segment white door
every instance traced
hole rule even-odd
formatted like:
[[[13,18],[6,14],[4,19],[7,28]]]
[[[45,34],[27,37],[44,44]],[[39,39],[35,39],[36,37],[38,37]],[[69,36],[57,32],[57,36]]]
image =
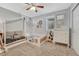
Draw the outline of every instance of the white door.
[[[77,6],[75,10],[73,12],[73,27],[72,40],[72,47],[78,54],[79,52],[79,6]]]

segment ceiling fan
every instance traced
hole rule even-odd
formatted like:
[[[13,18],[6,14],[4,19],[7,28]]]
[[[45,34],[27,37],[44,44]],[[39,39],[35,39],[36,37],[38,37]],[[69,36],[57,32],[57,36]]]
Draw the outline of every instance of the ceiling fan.
[[[33,11],[38,12],[38,8],[44,8],[44,6],[40,5],[36,5],[33,3],[24,3],[30,6],[29,7],[25,9],[28,10],[35,10]]]

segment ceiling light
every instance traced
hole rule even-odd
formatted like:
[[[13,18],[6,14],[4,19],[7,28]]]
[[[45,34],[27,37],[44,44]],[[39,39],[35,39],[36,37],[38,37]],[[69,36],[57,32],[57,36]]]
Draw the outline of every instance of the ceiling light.
[[[37,7],[32,6],[30,9],[30,10],[34,10],[35,12],[36,8]]]

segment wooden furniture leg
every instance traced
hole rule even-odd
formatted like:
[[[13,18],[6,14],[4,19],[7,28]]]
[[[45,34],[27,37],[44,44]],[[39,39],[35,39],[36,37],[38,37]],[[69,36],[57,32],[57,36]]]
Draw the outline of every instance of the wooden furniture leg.
[[[0,44],[1,48],[4,48],[4,45],[2,39],[3,41],[3,36],[1,32],[0,35]]]

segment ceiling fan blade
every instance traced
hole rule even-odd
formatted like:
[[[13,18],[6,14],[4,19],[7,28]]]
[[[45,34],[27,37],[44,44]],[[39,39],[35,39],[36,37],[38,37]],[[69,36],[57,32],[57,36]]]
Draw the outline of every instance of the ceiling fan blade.
[[[26,3],[24,4],[30,5],[32,3]]]
[[[25,10],[28,10],[32,7],[30,7]]]
[[[44,6],[35,6],[39,8],[44,8]]]
[[[35,6],[33,3],[26,3],[24,4]]]

